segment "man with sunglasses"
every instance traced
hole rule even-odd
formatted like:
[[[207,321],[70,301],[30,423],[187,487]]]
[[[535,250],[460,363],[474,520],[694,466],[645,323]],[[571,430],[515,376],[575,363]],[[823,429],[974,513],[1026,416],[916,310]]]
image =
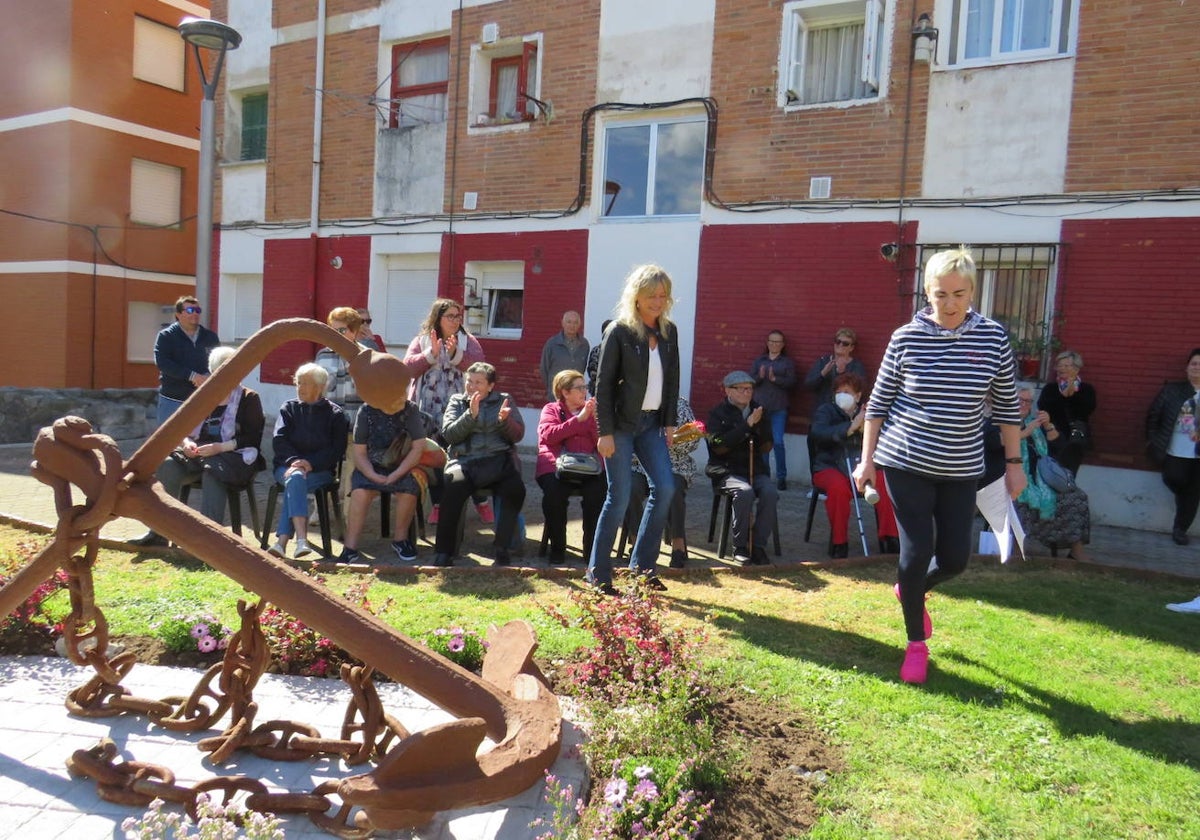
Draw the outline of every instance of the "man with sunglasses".
[[[157,419],[160,426],[208,377],[208,357],[211,350],[220,345],[218,334],[200,324],[202,310],[196,298],[186,294],[175,301],[175,322],[158,333],[155,341],[154,358],[160,374],[160,385],[157,408]]]

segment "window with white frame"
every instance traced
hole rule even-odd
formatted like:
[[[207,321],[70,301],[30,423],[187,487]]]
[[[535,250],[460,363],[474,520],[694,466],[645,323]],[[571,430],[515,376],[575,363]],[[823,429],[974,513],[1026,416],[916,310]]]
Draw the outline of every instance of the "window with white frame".
[[[387,344],[407,347],[413,336],[419,334],[421,325],[430,312],[430,302],[438,297],[439,254],[435,252],[422,254],[397,254],[388,257],[382,316],[383,326],[374,330],[382,336]],[[381,319],[378,305],[373,312],[377,325]],[[469,329],[476,330],[474,324]]]
[[[474,280],[480,301],[484,309],[483,326],[480,334],[487,337],[520,339],[522,335],[525,264],[521,261],[473,261],[466,264],[466,275]]]
[[[884,42],[884,24],[887,0],[795,0],[784,4],[780,65],[780,103],[786,107],[875,100],[880,97],[882,79],[886,76],[887,46]]]
[[[493,43],[472,45],[471,78],[470,82],[472,127],[482,127],[517,124],[531,122],[546,108],[541,99],[540,49],[542,37],[540,33],[535,35],[498,40]]]
[[[181,223],[182,168],[145,160],[134,158],[131,163],[130,222],[159,226],[177,226]]]
[[[154,363],[154,349],[157,333],[174,322],[174,305],[131,300],[127,305],[126,338],[126,361],[137,363]]]
[[[1072,53],[1072,21],[1078,10],[1078,0],[955,0],[952,7],[952,23],[950,35],[950,64],[997,63],[1058,56]]]
[[[422,41],[397,44],[392,47],[392,68],[389,119],[389,128],[400,128],[447,122],[449,63],[449,37]]]
[[[604,182],[600,215],[610,217],[674,216],[699,214],[702,200],[707,122],[701,116],[638,123],[616,122],[607,124],[604,131]]]
[[[138,79],[179,91],[184,90],[186,64],[185,43],[176,29],[141,16],[134,16],[133,58],[133,76]]]
[[[226,276],[222,291],[221,310],[230,314],[232,337],[234,341],[241,341],[250,337],[262,327],[263,278],[261,274],[231,274]],[[223,317],[222,324],[226,324]]]

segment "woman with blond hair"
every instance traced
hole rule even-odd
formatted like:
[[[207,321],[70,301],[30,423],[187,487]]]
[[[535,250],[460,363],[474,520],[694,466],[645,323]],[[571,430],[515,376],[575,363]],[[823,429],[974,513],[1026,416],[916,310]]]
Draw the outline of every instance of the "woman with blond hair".
[[[901,603],[909,645],[899,675],[904,682],[923,683],[926,679],[932,623],[924,604],[927,591],[964,571],[971,552],[977,481],[984,473],[983,427],[985,402],[991,400],[993,421],[999,426],[1006,463],[1005,481],[1010,495],[1016,499],[1025,488],[1013,353],[1004,327],[972,310],[977,269],[966,247],[937,253],[925,265],[924,288],[929,305],[891,335],[869,403],[863,432],[862,458],[853,475],[859,492],[875,482],[877,465],[884,468],[900,534],[899,572],[895,593]]]
[[[606,460],[608,490],[599,518],[587,575],[588,582],[604,595],[617,594],[612,585],[612,548],[629,503],[632,478],[632,460],[635,453],[647,476],[650,491],[631,554],[630,565],[654,590],[667,589],[655,573],[659,545],[675,490],[668,448],[676,428],[680,377],[679,333],[670,319],[672,280],[665,270],[655,264],[635,267],[626,279],[614,320],[603,337],[597,373],[596,399],[599,428],[598,451]]]

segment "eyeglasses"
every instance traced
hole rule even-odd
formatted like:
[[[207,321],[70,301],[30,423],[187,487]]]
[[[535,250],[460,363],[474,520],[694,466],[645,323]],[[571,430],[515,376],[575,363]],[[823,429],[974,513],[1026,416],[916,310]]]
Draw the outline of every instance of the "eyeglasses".
[[[767,339],[767,344],[783,344],[785,340],[781,339]]]
[[[563,390],[572,391],[583,391],[587,389],[587,386],[581,382],[581,383],[569,386]]]
[[[338,333],[343,335],[349,333],[350,329],[347,327],[336,327]]]
[[[448,314],[445,313],[441,316],[453,321],[460,321],[464,319],[462,313]]]
[[[726,386],[729,390],[746,391],[753,391],[753,385],[749,384],[739,384],[741,385]]]
[[[850,347],[854,346],[854,342],[839,338],[834,340],[834,344],[837,346]]]
[[[195,315],[202,314],[203,309],[199,306],[192,306],[191,305],[183,307],[182,312]]]

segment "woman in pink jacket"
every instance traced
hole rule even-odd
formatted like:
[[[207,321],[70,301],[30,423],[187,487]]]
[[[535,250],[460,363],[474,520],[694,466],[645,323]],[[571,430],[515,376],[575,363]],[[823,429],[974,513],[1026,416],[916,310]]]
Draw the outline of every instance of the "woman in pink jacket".
[[[541,413],[538,428],[538,448],[535,477],[543,492],[542,506],[549,539],[549,564],[564,564],[569,494],[581,492],[583,513],[583,560],[590,557],[598,518],[607,492],[607,482],[603,470],[603,460],[597,453],[598,430],[595,399],[588,396],[583,373],[576,370],[563,370],[554,377],[552,387],[556,400],[545,405]],[[593,455],[601,471],[594,475],[573,475],[560,477],[556,471],[557,458],[564,452],[581,453]]]

